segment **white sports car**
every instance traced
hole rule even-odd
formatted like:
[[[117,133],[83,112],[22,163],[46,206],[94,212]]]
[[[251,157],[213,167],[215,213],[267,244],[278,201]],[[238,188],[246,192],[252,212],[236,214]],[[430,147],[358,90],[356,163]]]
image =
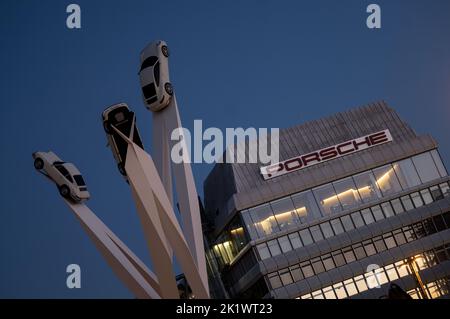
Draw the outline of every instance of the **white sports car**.
[[[148,109],[155,112],[159,111],[166,107],[169,103],[173,94],[173,88],[169,78],[168,61],[169,53],[167,45],[164,41],[159,40],[151,43],[143,49],[140,55],[141,65],[139,73],[143,97],[147,108]]]
[[[89,199],[90,195],[88,191],[85,183],[78,169],[71,163],[63,162],[57,155],[52,152],[36,152],[32,154],[34,161],[34,167],[55,182],[61,195],[65,198],[70,198],[77,202]]]

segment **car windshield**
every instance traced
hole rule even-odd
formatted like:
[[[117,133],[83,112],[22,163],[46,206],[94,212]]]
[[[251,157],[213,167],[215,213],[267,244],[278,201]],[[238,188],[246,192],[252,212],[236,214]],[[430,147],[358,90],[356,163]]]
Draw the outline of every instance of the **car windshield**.
[[[149,57],[143,61],[140,71],[141,71],[146,68],[149,67],[153,66],[158,60],[159,59],[155,56],[151,56]]]
[[[78,186],[85,186],[85,183],[81,175],[74,175],[73,177],[75,181]]]

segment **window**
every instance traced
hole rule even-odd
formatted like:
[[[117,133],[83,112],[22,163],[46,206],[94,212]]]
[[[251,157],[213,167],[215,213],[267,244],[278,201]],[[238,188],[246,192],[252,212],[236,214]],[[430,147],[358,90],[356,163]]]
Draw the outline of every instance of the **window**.
[[[146,99],[150,99],[156,95],[156,91],[154,83],[152,82],[142,87],[142,91],[145,98]]]
[[[383,238],[388,249],[389,249],[393,248],[397,246],[393,236],[391,235],[393,234],[385,234],[384,233]]]
[[[247,211],[249,210],[244,210],[246,211],[242,211],[241,215],[244,222],[246,226],[246,228],[251,239],[256,239],[258,238],[258,234],[256,230],[255,225],[253,222],[249,212]]]
[[[366,225],[368,225],[374,222],[374,219],[372,214],[369,208],[362,210],[361,213],[362,216]]]
[[[332,287],[330,285],[329,287],[323,288],[323,292],[325,299],[336,299],[336,295],[335,295]]]
[[[307,191],[291,196],[293,202],[297,213],[301,221],[301,222],[310,221],[321,217],[320,211],[317,205],[313,195],[311,191]]]
[[[358,260],[362,259],[366,257],[366,254],[363,247],[359,242],[358,244],[356,244],[352,245],[353,249],[354,252],[357,260]]]
[[[283,253],[285,253],[292,250],[292,247],[287,236],[283,236],[279,238],[278,237],[278,241],[280,246]]]
[[[402,197],[401,196],[401,200],[406,211],[408,211],[414,209],[414,206],[412,202],[410,197],[407,195]]]
[[[346,262],[343,255],[340,251],[335,251],[331,253],[333,254],[332,255],[333,259],[336,266],[337,267],[339,267],[346,264]]]
[[[85,186],[85,183],[81,175],[74,175],[73,177],[75,181],[78,186]]]
[[[346,262],[346,263],[350,263],[356,260],[355,256],[352,249],[349,247],[344,249],[343,248],[343,252]]]
[[[387,165],[373,170],[374,175],[376,178],[377,183],[381,191],[384,196],[396,193],[402,191],[402,189],[394,170],[391,165]]]
[[[446,229],[446,226],[444,221],[441,215],[437,215],[439,216],[434,216],[433,219],[434,225],[435,225],[438,232]]]
[[[401,229],[400,229],[393,231],[394,237],[398,246],[406,243],[406,240],[404,235]]]
[[[436,201],[444,198],[444,196],[441,190],[438,186],[432,186],[434,187],[430,187],[430,191],[434,201]]]
[[[352,213],[351,216],[354,223],[356,227],[357,228],[361,227],[365,225],[363,218],[362,219],[361,214],[358,210],[358,212]]]
[[[339,201],[332,184],[327,184],[314,189],[313,188],[313,192],[316,198],[320,205],[320,208],[324,216],[328,215],[342,211],[342,208]]]
[[[324,297],[321,290],[319,288],[319,290],[312,292],[312,295],[313,299],[324,299]]]
[[[316,275],[325,271],[324,265],[323,264],[320,258],[321,257],[318,257],[311,260],[311,264],[313,268]]]
[[[429,152],[414,156],[412,159],[415,166],[417,170],[422,183],[425,183],[431,181],[440,177],[440,176],[433,159],[430,153]]]
[[[271,254],[271,256],[275,256],[281,254],[281,252],[280,248],[276,239],[270,241],[268,241],[267,244]]]
[[[294,250],[295,249],[302,247],[302,243],[300,239],[299,235],[296,231],[295,233],[289,234],[288,236],[290,240]]]
[[[322,257],[323,264],[324,266],[326,271],[328,271],[336,267],[335,266],[335,265],[332,258],[331,254],[327,254],[323,256]]]
[[[360,293],[365,291],[369,289],[368,288],[365,279],[363,275],[359,275],[354,278],[355,283],[357,288]]]
[[[439,185],[443,195],[446,197],[450,196],[450,188],[448,184],[449,183],[443,183]]]
[[[333,231],[329,222],[326,222],[321,224],[320,223],[320,227],[325,238],[329,238],[334,236],[334,235]]]
[[[261,260],[263,260],[271,257],[269,250],[266,244],[267,243],[262,243],[264,244],[257,245],[257,249]]]
[[[420,191],[420,193],[423,199],[425,204],[429,204],[433,202],[433,199],[429,190],[428,189],[424,189]]]
[[[420,192],[415,192],[410,194],[411,197],[415,207],[417,208],[423,206],[423,202],[421,197],[419,193]]]
[[[422,221],[423,227],[423,228],[428,236],[429,235],[436,233],[437,231],[434,224],[433,223],[431,219],[427,219]]]
[[[402,230],[404,234],[407,241],[407,242],[411,242],[411,241],[415,240],[414,232],[411,226],[406,226],[402,228]]]
[[[292,227],[296,225],[296,224],[300,224],[300,220],[298,219],[297,214],[292,201],[290,197],[284,198],[270,203],[274,215],[276,219],[281,230],[287,229]]]
[[[395,215],[394,212],[394,211],[390,203],[391,202],[384,202],[386,203],[382,203],[381,206],[385,216],[388,218]]]
[[[269,235],[280,230],[278,226],[277,222],[272,212],[270,205],[266,204],[250,209],[249,211],[259,236],[262,237]]]
[[[308,229],[304,229],[299,232],[301,238],[304,245],[305,246],[306,246],[313,243],[313,240],[310,233]]]
[[[372,241],[368,240],[368,241],[363,242],[363,244],[365,251],[368,257],[369,256],[376,254],[376,252],[374,244],[373,245]]]
[[[385,271],[387,275],[388,276],[390,281],[393,281],[399,278],[399,277],[395,268],[392,264],[385,267]]]
[[[275,272],[268,275],[269,281],[272,288],[272,289],[276,289],[282,286],[282,283],[279,276],[278,276],[277,272]]]
[[[67,180],[71,183],[73,183],[73,181],[72,177],[66,168],[62,165],[55,165],[55,167]]]
[[[401,199],[393,199],[395,200],[391,200],[390,202],[394,210],[395,214],[398,214],[404,212],[404,208],[400,200]]]
[[[314,276],[314,273],[313,268],[312,268],[310,263],[308,262],[302,262],[300,265],[301,268],[304,276],[306,278],[313,276]]]
[[[320,230],[319,226],[316,226],[318,225],[310,227],[310,229],[311,233],[315,242],[317,242],[323,239],[323,236]]]
[[[381,193],[376,183],[374,175],[370,172],[364,172],[353,177],[353,178],[361,199],[365,203],[369,202],[374,199],[381,198]]]
[[[448,259],[446,255],[446,252],[443,246],[439,246],[441,247],[435,249],[435,254],[440,263],[442,263]]]
[[[378,275],[380,270],[380,267],[369,272],[367,272],[364,274],[368,288],[370,289],[379,287]]]
[[[302,273],[299,265],[295,265],[290,267],[289,268],[289,269],[291,273],[294,283],[295,282],[299,281],[303,279],[303,275]]]
[[[380,236],[372,238],[375,245],[376,250],[378,253],[387,250],[386,245],[381,236]]]
[[[371,207],[372,213],[375,219],[375,221],[378,221],[384,219],[384,216],[380,206],[378,205]]]
[[[344,287],[342,283],[338,283],[333,285],[333,288],[338,299],[342,299],[347,298],[347,294]]]
[[[344,232],[344,231],[343,227],[340,221],[340,219],[334,219],[330,221],[332,227],[336,235],[340,235],[339,234]]]
[[[400,278],[407,276],[410,272],[409,273],[409,268],[405,262],[403,261],[399,261],[394,264],[396,269],[398,273]]]
[[[418,239],[422,238],[426,236],[427,236],[427,232],[422,223],[420,222],[419,222],[412,225],[414,232],[415,238]]]
[[[146,68],[149,67],[153,66],[158,60],[159,59],[155,56],[151,56],[147,58],[143,61],[143,62],[141,66],[140,72],[141,71]]]
[[[355,284],[352,279],[349,279],[343,282],[343,283],[347,292],[347,293],[349,297],[354,295],[358,294],[358,291]]]
[[[353,208],[360,204],[361,200],[358,192],[352,178],[350,177],[338,181],[333,183],[334,188],[336,192],[338,198],[344,210]]]
[[[159,84],[160,80],[160,64],[159,62],[155,65],[154,70],[154,77],[156,86],[158,87],[160,83]]]
[[[450,228],[450,212],[448,212],[443,214],[442,215],[442,216],[446,224],[447,228]]]
[[[447,172],[443,164],[439,155],[438,151],[435,149],[430,152],[438,170],[441,177],[447,176]]]
[[[384,268],[381,268],[377,270],[376,269],[377,279],[380,285],[386,284],[389,280],[386,275],[383,269]]]
[[[401,161],[394,164],[394,169],[397,176],[403,189],[407,189],[416,186],[420,184],[420,180],[416,170],[411,159],[406,159]]]
[[[350,231],[350,230],[354,229],[354,226],[350,217],[351,216],[345,215],[347,216],[343,216],[340,218],[346,232]]]
[[[282,283],[284,286],[291,284],[293,281],[293,280],[290,273],[288,269],[284,269],[284,270],[279,271],[279,275]]]

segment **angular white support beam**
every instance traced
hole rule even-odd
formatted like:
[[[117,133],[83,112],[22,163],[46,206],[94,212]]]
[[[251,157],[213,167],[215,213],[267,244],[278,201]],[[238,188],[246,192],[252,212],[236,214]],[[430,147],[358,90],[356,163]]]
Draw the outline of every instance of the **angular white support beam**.
[[[160,286],[157,278],[133,252],[100,220],[85,204],[73,203],[69,200],[65,200],[66,203],[73,212],[89,236],[115,273],[119,278],[132,292],[137,298],[146,299],[160,299]]]
[[[140,174],[133,177],[136,177],[144,175],[148,182],[154,199],[164,232],[184,273],[193,292],[197,298],[209,298],[209,292],[207,283],[205,284],[201,277],[196,261],[184,236],[172,206],[161,181],[158,173],[150,155],[133,143],[128,145],[127,166],[130,157],[136,156],[136,160],[142,165]],[[142,196],[146,196],[147,192],[142,192]],[[147,199],[152,197],[147,195]]]
[[[147,241],[152,258],[158,258],[157,261],[161,263],[163,259],[167,259],[168,253],[168,249],[164,246],[168,244],[172,248],[194,294],[198,298],[209,298],[208,286],[204,284],[199,272],[196,261],[191,252],[190,248],[185,239],[182,231],[164,187],[151,156],[134,143],[117,129],[113,126],[113,129],[128,143],[127,156],[125,167],[134,198],[139,211],[145,234],[147,238],[152,239]],[[170,284],[170,278],[160,270],[154,269],[159,280],[162,296],[163,292],[164,281]]]
[[[197,192],[190,163],[172,163],[170,156],[170,150],[176,142],[170,139],[171,131],[182,127],[177,104],[176,97],[173,96],[168,106],[161,111],[153,113],[153,135],[157,168],[171,203],[173,204],[171,196],[172,192],[172,186],[171,182],[172,176],[170,168],[171,163],[174,175],[176,190],[185,238],[194,257],[204,286],[208,287],[208,282],[206,266],[205,248],[204,246],[200,212]]]

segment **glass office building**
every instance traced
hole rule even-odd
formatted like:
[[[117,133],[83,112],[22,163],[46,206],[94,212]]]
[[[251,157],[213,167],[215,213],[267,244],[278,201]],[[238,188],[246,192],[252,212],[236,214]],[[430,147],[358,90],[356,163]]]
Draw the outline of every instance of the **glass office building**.
[[[222,280],[229,296],[236,298],[288,298],[311,299],[376,298],[386,297],[392,284],[396,284],[413,298],[449,298],[450,283],[450,179],[438,151],[437,143],[430,135],[417,135],[384,101],[291,128],[280,130],[280,161],[284,161],[376,133],[388,130],[391,140],[322,162],[317,158],[317,163],[270,179],[262,178],[259,164],[238,164],[228,163],[216,164],[204,184],[206,214],[214,228],[207,234],[211,243],[210,254],[218,265]]]

